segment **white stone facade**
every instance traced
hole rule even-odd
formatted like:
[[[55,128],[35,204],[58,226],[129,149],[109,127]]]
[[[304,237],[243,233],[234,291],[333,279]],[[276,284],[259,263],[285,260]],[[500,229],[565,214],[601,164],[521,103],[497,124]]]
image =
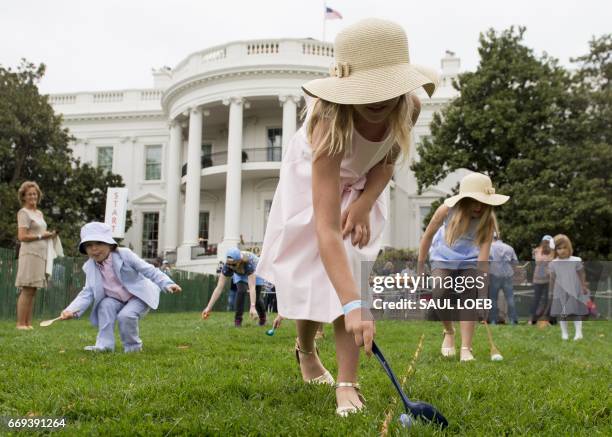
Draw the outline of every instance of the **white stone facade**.
[[[300,124],[300,111],[303,104],[302,83],[326,75],[333,56],[332,44],[309,39],[281,39],[235,42],[193,53],[172,69],[166,67],[153,71],[154,87],[149,89],[75,93],[50,95],[50,101],[56,111],[64,115],[64,124],[76,138],[73,148],[75,155],[83,161],[108,168],[122,176],[129,191],[129,202],[133,223],[123,242],[142,256],[165,255],[183,269],[212,273],[225,249],[242,241],[248,246],[255,246],[263,241],[266,215],[276,188],[283,149]],[[406,165],[396,170],[395,179],[387,193],[391,198],[390,225],[385,236],[388,246],[416,248],[421,234],[421,221],[431,202],[449,191],[463,174],[457,171],[438,186],[418,195],[415,177]],[[442,85],[431,100],[421,93],[423,111],[413,132],[415,144],[428,134],[432,115],[456,95],[450,83],[459,71],[459,59],[448,53],[442,60]],[[411,159],[418,158],[413,147]]]

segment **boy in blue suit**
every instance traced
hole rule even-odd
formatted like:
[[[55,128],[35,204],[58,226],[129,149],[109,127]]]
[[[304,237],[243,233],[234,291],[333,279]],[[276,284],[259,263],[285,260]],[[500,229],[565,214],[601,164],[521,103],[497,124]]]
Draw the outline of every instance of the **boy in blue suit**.
[[[84,350],[95,351],[114,351],[115,344],[114,329],[115,321],[118,321],[120,336],[125,352],[137,352],[142,350],[142,342],[139,336],[138,320],[150,310],[158,308],[160,289],[172,293],[180,292],[181,288],[166,275],[152,265],[144,261],[127,248],[119,248],[112,236],[111,226],[98,222],[91,222],[81,227],[81,240],[78,250],[90,258],[83,266],[86,278],[85,287],[61,314],[62,320],[81,316],[93,302],[90,320],[93,325],[99,327],[95,346],[86,346]]]

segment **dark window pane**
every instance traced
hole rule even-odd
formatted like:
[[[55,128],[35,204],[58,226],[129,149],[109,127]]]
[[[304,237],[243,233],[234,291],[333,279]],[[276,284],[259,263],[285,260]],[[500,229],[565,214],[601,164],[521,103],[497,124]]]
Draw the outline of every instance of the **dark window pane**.
[[[210,212],[206,211],[204,212],[200,212],[199,217],[199,238],[201,238],[205,240],[208,240],[209,232],[209,213]]]
[[[155,212],[143,214],[143,223],[142,246],[142,257],[148,259],[156,258],[158,254],[158,243],[159,221],[159,213]]]

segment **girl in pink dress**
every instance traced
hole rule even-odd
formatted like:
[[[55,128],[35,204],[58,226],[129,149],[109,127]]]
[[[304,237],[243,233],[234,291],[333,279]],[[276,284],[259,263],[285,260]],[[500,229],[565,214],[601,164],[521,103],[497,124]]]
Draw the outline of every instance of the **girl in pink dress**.
[[[360,346],[370,355],[375,331],[374,323],[360,296],[360,278],[369,276],[369,268],[379,252],[387,213],[384,191],[392,177],[396,158],[407,155],[411,131],[420,111],[420,101],[411,93],[423,86],[430,96],[435,90],[437,75],[432,71],[409,63],[407,37],[401,26],[385,20],[367,19],[348,27],[337,36],[335,43],[335,62],[330,69],[330,77],[309,82],[302,87],[308,95],[306,122],[293,137],[283,158],[279,182],[272,205],[260,260],[256,273],[276,285],[279,315],[297,321],[296,355],[305,382],[334,384],[334,379],[319,360],[314,339],[319,321],[334,324],[338,372],[336,388],[337,413],[343,417],[364,407],[358,390],[357,373]]]

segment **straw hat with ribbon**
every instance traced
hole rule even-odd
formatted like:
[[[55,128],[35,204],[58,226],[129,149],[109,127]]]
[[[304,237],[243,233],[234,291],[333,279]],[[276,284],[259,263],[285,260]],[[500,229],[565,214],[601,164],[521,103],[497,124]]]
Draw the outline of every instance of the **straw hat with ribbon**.
[[[366,104],[385,101],[423,87],[431,98],[439,81],[438,74],[433,70],[410,63],[407,37],[402,27],[391,21],[369,18],[347,27],[337,35],[334,45],[335,61],[330,67],[330,77],[311,81],[302,86],[304,91],[310,95],[332,102],[342,104]]]
[[[488,176],[480,173],[471,173],[463,178],[460,183],[459,194],[451,197],[445,200],[444,204],[449,207],[453,207],[457,202],[466,197],[474,199],[482,203],[493,206],[498,206],[503,204],[509,200],[509,196],[495,193],[491,180]]]

